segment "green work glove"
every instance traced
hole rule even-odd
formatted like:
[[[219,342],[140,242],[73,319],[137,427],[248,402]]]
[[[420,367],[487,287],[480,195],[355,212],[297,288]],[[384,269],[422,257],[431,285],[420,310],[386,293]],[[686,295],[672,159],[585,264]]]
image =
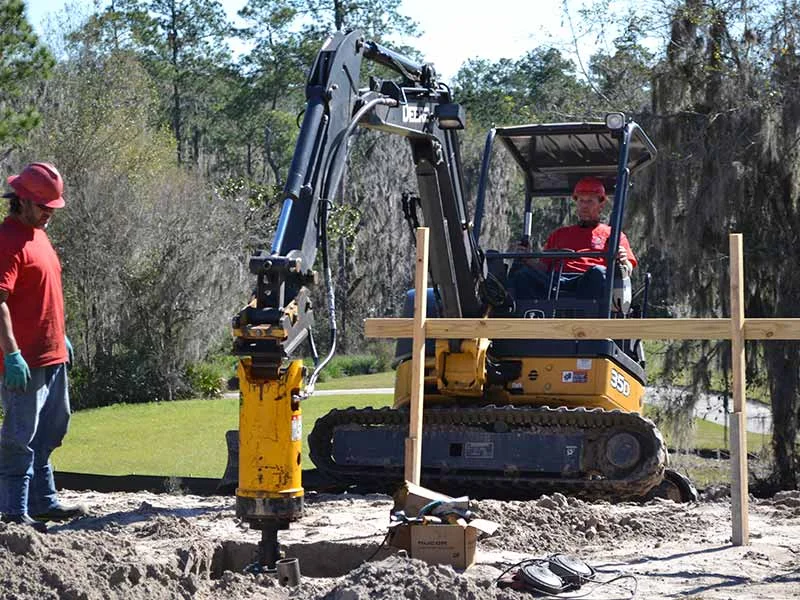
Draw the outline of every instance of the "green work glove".
[[[31,378],[30,370],[20,351],[18,350],[4,356],[4,367],[5,371],[4,384],[9,389],[14,389],[25,390]]]
[[[74,349],[69,339],[65,334],[65,342],[68,354],[68,358],[67,363],[68,367],[71,367],[74,359]]]

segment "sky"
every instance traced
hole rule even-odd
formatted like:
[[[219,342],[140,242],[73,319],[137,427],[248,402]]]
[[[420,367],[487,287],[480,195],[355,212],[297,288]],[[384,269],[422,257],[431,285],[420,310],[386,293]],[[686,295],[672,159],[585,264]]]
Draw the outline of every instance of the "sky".
[[[424,55],[425,60],[434,64],[437,71],[445,81],[449,81],[467,59],[479,57],[495,61],[501,58],[519,58],[532,48],[545,44],[556,46],[574,60],[576,56],[570,28],[564,16],[564,0],[492,0],[488,2],[465,2],[457,0],[403,0],[400,12],[415,19],[424,33],[420,38],[410,38],[402,41],[419,49]],[[59,12],[69,4],[74,11],[76,6],[88,14],[92,11],[94,0],[27,0],[29,22],[41,33],[48,14]],[[595,48],[596,40],[585,36],[579,40],[578,48],[583,62]],[[247,0],[221,0],[230,17],[234,17]],[[572,0],[567,3],[573,21],[577,23],[579,9],[585,0]]]

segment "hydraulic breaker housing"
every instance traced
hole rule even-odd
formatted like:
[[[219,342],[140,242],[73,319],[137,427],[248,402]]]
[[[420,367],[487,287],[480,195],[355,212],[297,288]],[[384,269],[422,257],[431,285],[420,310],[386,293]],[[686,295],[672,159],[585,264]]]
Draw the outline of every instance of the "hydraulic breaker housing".
[[[279,370],[277,379],[264,378],[254,370],[251,358],[244,358],[239,362],[240,398],[239,433],[240,439],[239,462],[239,482],[236,492],[236,514],[253,528],[263,530],[259,563],[272,569],[278,556],[277,530],[289,528],[289,523],[301,518],[303,510],[303,490],[301,476],[302,417],[298,397],[303,385],[303,368],[301,360],[295,360]]]

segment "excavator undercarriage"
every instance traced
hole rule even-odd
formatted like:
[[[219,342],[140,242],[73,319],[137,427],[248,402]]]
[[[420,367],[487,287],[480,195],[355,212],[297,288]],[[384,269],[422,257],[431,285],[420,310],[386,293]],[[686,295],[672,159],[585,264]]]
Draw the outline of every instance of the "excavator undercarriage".
[[[611,340],[570,342],[551,340],[532,342],[507,340],[489,345],[498,353],[489,359],[493,371],[481,388],[481,396],[471,397],[449,390],[442,384],[448,374],[438,375],[437,369],[453,364],[447,344],[439,344],[426,362],[424,394],[421,477],[423,485],[455,495],[500,498],[529,498],[555,491],[584,498],[614,501],[641,500],[655,494],[681,501],[697,499],[688,481],[667,469],[667,451],[663,438],[653,422],[641,415],[644,372]],[[398,365],[394,408],[337,409],[318,419],[309,437],[310,456],[320,475],[343,486],[355,486],[362,490],[390,492],[403,482],[404,441],[408,434],[410,361],[405,359]],[[513,351],[525,350],[525,357],[508,356]],[[397,349],[402,355],[406,345],[402,340]],[[675,485],[663,484],[667,476]]]
[[[664,478],[666,450],[662,437],[652,422],[634,413],[567,407],[483,406],[456,405],[448,407],[425,408],[423,422],[422,485],[454,494],[468,493],[475,497],[509,498],[532,497],[556,491],[579,497],[617,501],[641,499]],[[408,433],[409,414],[407,409],[350,409],[332,411],[317,421],[309,439],[312,460],[323,474],[339,482],[386,492],[396,489],[403,479],[403,442]]]

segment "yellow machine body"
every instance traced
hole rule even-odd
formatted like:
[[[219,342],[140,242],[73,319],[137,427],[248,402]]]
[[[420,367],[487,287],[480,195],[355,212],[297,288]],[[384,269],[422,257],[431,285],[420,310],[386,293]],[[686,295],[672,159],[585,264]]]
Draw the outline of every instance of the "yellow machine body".
[[[571,407],[600,408],[607,410],[622,410],[628,412],[641,412],[643,406],[644,386],[637,380],[611,359],[603,357],[585,358],[559,358],[538,357],[534,358],[522,358],[522,377],[518,380],[509,383],[503,391],[508,394],[508,401],[521,404],[547,404],[547,399],[558,398],[558,404]]]
[[[522,366],[520,377],[502,386],[487,384],[486,395],[496,404],[564,406],[641,412],[643,407],[644,386],[614,361],[605,357],[558,358],[550,357],[519,357]],[[455,354],[456,360],[442,356],[441,348],[437,343],[437,356],[426,358],[425,379],[425,401],[433,403],[448,403],[455,394],[466,398],[477,394],[460,392],[452,386],[442,385],[442,382],[463,381],[485,381],[485,361],[475,361],[473,352]],[[410,401],[411,361],[407,360],[398,365],[396,376],[394,407],[406,405]],[[447,372],[451,365],[455,370],[454,374]],[[466,372],[471,363],[472,375]],[[474,357],[472,363],[468,362],[470,356]]]
[[[274,380],[260,378],[254,374],[250,357],[239,362],[238,372],[240,384],[239,449],[239,482],[236,491],[238,516],[252,522],[262,519],[293,520],[301,516],[303,491],[301,480],[302,468],[302,420],[300,404],[296,399],[302,388],[303,368],[301,360],[290,361]]]

